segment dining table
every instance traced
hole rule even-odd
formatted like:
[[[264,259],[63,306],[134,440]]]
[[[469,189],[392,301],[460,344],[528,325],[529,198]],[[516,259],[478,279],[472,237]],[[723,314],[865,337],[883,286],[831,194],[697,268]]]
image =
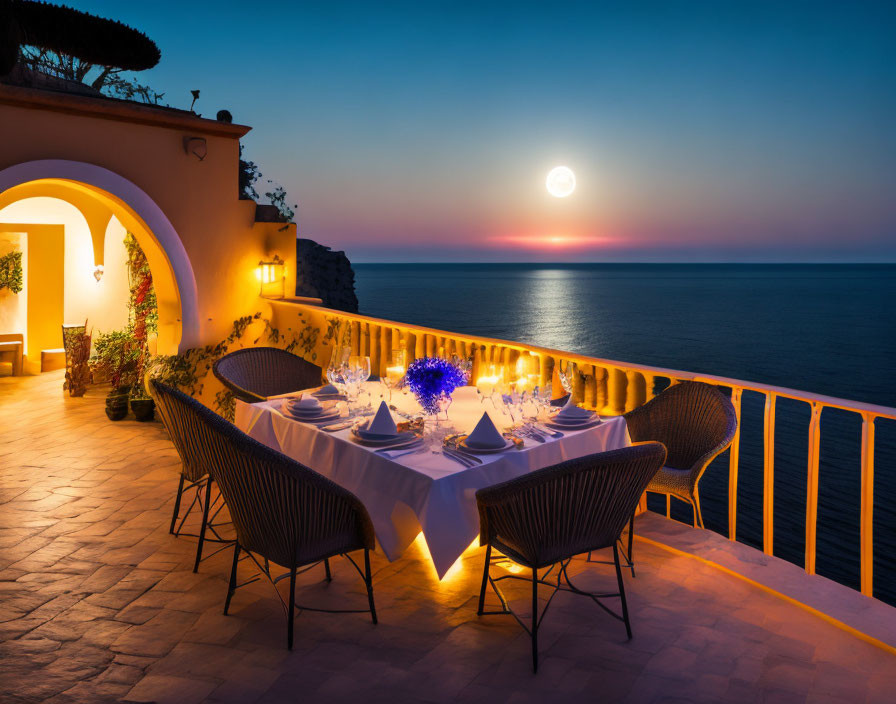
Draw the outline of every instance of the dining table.
[[[449,432],[469,434],[486,411],[499,429],[509,428],[517,419],[499,395],[483,396],[473,387],[457,388],[438,430],[404,451],[360,443],[345,417],[349,412],[344,402],[335,402],[343,414],[342,423],[319,424],[297,420],[285,411],[282,396],[255,403],[236,402],[235,425],[249,436],[336,482],[359,498],[370,515],[379,547],[390,562],[398,559],[422,531],[436,572],[440,580],[479,534],[479,518],[475,495],[479,490],[570,459],[629,446],[631,442],[623,417],[607,417],[585,429],[564,429],[551,436],[543,424],[528,432],[514,431],[516,441],[506,451],[476,455],[476,462],[463,455],[464,463],[442,450],[441,438]],[[398,422],[420,413],[420,409],[410,394],[392,393],[379,382],[367,382],[364,387],[369,411],[352,418],[359,423],[372,416],[381,400],[386,400]]]

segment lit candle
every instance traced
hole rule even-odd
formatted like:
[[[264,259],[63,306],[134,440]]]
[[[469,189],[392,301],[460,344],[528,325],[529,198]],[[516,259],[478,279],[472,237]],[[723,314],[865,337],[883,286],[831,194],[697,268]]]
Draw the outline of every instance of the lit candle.
[[[386,368],[386,374],[387,378],[391,381],[398,381],[404,376],[406,371],[405,367],[401,366],[391,366]]]

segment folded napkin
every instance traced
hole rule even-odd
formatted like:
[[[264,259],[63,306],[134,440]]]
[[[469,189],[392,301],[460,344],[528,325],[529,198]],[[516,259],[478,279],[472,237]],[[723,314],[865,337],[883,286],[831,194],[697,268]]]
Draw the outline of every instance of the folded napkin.
[[[318,390],[314,392],[314,395],[339,395],[339,390],[333,385],[329,383],[322,387]]]
[[[486,449],[502,447],[506,445],[505,439],[497,429],[487,412],[484,412],[481,418],[474,429],[467,437],[465,441],[468,446],[473,447]]]
[[[371,420],[366,429],[368,433],[389,436],[397,434],[397,427],[386,403],[382,401],[374,418]]]
[[[567,420],[586,420],[592,417],[592,412],[588,410],[575,405],[570,397],[570,401],[557,413],[555,417]]]
[[[303,394],[298,398],[289,399],[288,403],[291,409],[302,411],[310,411],[319,410],[321,407],[319,400],[310,394]]]

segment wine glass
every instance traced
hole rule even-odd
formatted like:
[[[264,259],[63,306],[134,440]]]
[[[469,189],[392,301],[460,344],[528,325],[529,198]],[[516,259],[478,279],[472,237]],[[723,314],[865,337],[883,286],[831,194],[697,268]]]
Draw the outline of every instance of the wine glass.
[[[577,365],[573,362],[568,362],[565,371],[559,368],[558,369],[558,376],[564,389],[569,395],[569,401],[574,403],[575,384],[575,380],[578,374]]]
[[[391,404],[392,396],[392,389],[399,387],[403,380],[406,370],[406,350],[402,349],[393,349],[391,353],[385,376],[381,380],[388,390],[389,401]]]
[[[371,364],[369,356],[357,355],[349,357],[348,365],[356,388],[355,398],[358,399],[363,391],[363,384],[369,379],[371,372]],[[370,406],[370,395],[368,392],[366,406],[360,410],[364,410]]]

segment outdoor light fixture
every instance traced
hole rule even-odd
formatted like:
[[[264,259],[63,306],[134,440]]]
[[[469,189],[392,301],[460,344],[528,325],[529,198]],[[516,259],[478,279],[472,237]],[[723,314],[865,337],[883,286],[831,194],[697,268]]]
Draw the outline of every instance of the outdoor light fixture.
[[[99,282],[104,274],[104,265],[97,265],[93,271],[93,275],[96,281]]]
[[[183,139],[184,149],[187,154],[191,154],[201,161],[206,157],[208,150],[206,139],[201,137],[184,137]]]
[[[276,253],[272,259],[259,261],[258,267],[256,270],[256,276],[260,283],[260,295],[270,295],[277,292],[282,298],[283,294],[285,275],[285,262]]]

